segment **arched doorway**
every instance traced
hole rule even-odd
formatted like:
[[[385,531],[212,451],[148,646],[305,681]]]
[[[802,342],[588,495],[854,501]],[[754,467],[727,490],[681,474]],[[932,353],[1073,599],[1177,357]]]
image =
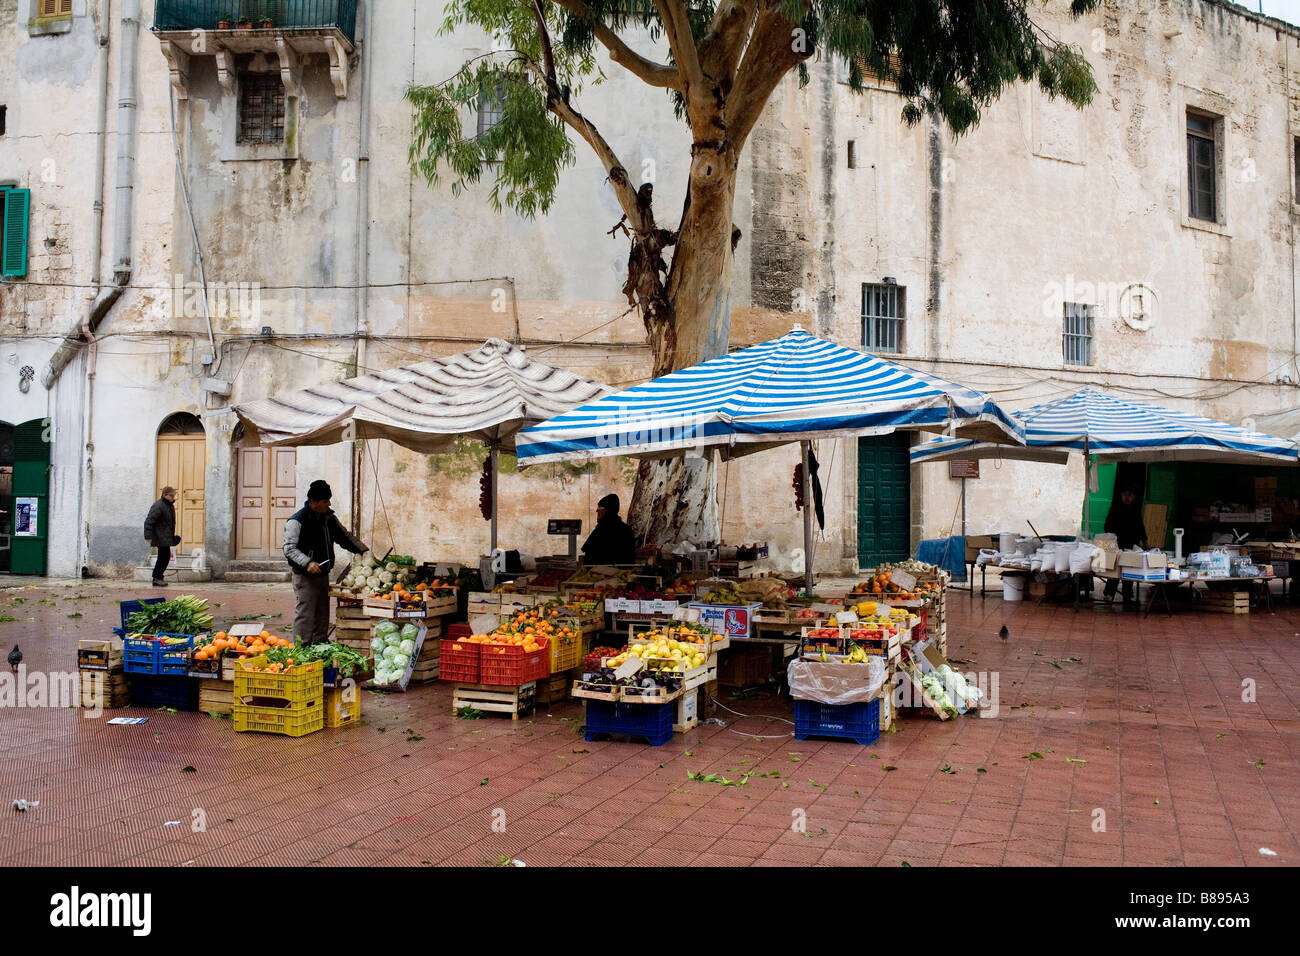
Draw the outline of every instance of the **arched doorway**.
[[[204,547],[205,527],[206,438],[201,421],[192,414],[182,412],[171,415],[163,421],[158,429],[156,479],[153,500],[157,500],[163,487],[170,485],[178,491],[175,505],[177,534],[182,538],[181,549],[187,553]]]
[[[285,523],[296,509],[296,448],[260,446],[246,440],[242,423],[236,426],[233,437],[237,459],[235,558],[243,560],[268,560],[281,553]]]

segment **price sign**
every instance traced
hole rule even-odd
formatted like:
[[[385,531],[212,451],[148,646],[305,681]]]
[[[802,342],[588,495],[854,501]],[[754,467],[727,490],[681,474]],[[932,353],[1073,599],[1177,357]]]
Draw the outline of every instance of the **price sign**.
[[[915,588],[917,581],[916,577],[908,572],[901,570],[895,570],[891,572],[890,579],[892,583],[896,584],[904,590],[910,592]]]
[[[980,476],[979,459],[955,459],[949,461],[949,471],[951,479],[960,479],[967,478],[978,479]]]

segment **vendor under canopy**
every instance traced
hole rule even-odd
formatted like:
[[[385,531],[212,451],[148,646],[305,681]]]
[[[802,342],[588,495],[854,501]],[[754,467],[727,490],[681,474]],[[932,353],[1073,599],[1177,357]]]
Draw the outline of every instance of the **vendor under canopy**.
[[[599,500],[597,508],[597,524],[582,547],[585,566],[606,564],[617,565],[630,565],[636,562],[636,543],[633,531],[620,516],[620,500],[617,495],[611,493]]]

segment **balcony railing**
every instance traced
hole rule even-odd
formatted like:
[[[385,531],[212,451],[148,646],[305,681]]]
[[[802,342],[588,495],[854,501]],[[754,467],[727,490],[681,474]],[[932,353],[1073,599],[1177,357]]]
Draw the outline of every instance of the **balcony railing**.
[[[258,29],[263,18],[270,18],[275,30],[316,29],[337,29],[350,44],[355,43],[357,0],[157,0],[154,27],[154,31],[188,31],[196,29],[215,30],[220,20],[228,16],[232,26],[242,17],[251,21],[254,29]]]

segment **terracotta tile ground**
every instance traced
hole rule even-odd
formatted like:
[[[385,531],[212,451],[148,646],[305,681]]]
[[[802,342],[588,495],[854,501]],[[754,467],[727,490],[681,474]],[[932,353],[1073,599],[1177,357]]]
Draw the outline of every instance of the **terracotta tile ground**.
[[[998,716],[942,722],[925,715],[906,716],[873,747],[789,737],[790,704],[770,694],[739,700],[723,696],[728,727],[706,726],[660,747],[583,740],[579,704],[553,705],[520,722],[454,719],[446,685],[420,685],[405,695],[365,695],[362,726],[292,739],[235,733],[227,720],[138,709],[111,712],[149,717],[140,727],[111,726],[67,708],[0,709],[0,800],[41,800],[31,812],[0,814],[0,862],[10,865],[484,865],[515,857],[536,865],[646,866],[893,865],[1297,865],[1300,853],[1300,611],[1286,606],[1246,617],[1187,612],[1143,618],[1109,608],[1015,605],[956,594],[951,602],[950,655],[998,677]],[[10,578],[0,583],[0,613],[18,620],[0,624],[0,652],[19,642],[30,670],[72,671],[77,638],[104,636],[117,621],[117,599],[149,593],[127,584],[32,582]],[[260,612],[292,616],[288,586],[207,585],[188,589],[221,603],[217,620]],[[688,771],[716,772],[734,780],[753,770],[743,788],[690,781]],[[1012,638],[996,637],[1005,621]]]

